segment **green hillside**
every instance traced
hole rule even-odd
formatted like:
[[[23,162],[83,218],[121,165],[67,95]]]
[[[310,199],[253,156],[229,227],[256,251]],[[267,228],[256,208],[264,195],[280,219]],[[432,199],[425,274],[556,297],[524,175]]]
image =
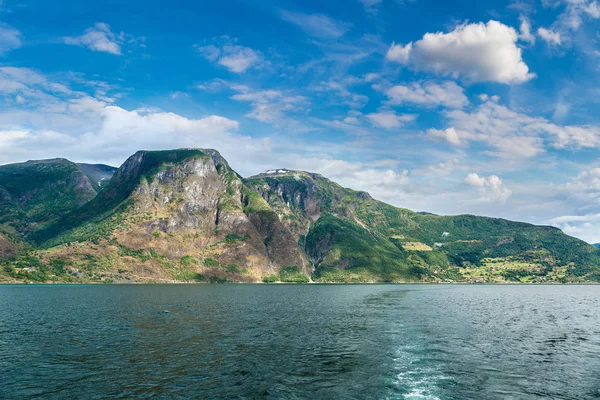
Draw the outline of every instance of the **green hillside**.
[[[5,224],[4,232],[14,229],[20,232],[25,233],[44,225],[71,211],[75,210],[96,196],[97,190],[86,175],[77,164],[64,159],[51,159],[53,160],[30,161],[23,163],[0,166],[0,225]]]
[[[388,281],[428,277],[441,280],[512,281],[541,281],[561,279],[599,280],[600,254],[594,246],[566,235],[556,228],[469,215],[453,216],[439,216],[397,208],[373,199],[366,193],[343,188],[321,176],[300,171],[286,171],[249,178],[246,182],[262,194],[299,237],[315,266],[315,277],[325,280],[371,281],[374,275]]]

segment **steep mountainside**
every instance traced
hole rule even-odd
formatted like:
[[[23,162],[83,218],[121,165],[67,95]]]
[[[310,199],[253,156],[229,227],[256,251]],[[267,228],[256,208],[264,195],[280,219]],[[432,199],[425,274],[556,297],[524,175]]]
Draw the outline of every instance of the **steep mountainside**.
[[[52,160],[30,161],[23,163],[0,166],[0,232],[9,233],[19,232],[25,233],[44,225],[69,212],[78,208],[96,196],[99,187],[92,183],[84,171],[76,164],[64,159],[50,159]]]
[[[100,279],[147,281],[157,280],[260,281],[265,277],[289,270],[293,279],[306,280],[310,271],[307,260],[289,232],[282,226],[277,216],[260,196],[246,187],[240,178],[215,150],[140,151],[129,158],[96,197],[74,212],[67,214],[55,222],[30,234],[28,238],[40,248],[48,249],[38,253],[41,262],[48,264],[57,259],[66,264],[71,276]]]
[[[117,170],[117,168],[111,166],[100,164],[92,164],[78,163],[77,165],[86,175],[89,179],[93,186],[98,190],[107,184]]]
[[[483,217],[467,216],[444,217],[397,208],[373,199],[366,193],[344,188],[319,175],[299,171],[277,170],[243,180],[214,149],[182,149],[169,151],[140,151],[133,155],[113,174],[110,167],[75,164],[65,160],[51,160],[0,167],[3,229],[0,233],[0,280],[139,282],[165,281],[248,282],[306,282],[310,280],[325,282],[370,282],[445,281],[500,282],[506,281],[569,282],[597,280],[600,275],[600,255],[596,248],[564,234],[558,229]]]

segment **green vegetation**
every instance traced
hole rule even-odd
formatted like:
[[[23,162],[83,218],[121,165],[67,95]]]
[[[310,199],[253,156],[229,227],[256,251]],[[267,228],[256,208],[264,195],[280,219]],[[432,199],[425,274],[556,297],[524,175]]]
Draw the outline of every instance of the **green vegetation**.
[[[368,269],[371,275],[376,275],[378,281],[392,282],[423,278],[423,271],[414,269],[414,264],[401,246],[397,246],[382,236],[371,234],[364,228],[352,222],[334,216],[330,214],[324,214],[314,225],[308,233],[306,241],[306,250],[313,260],[320,260],[315,276],[316,280],[321,280],[324,272],[328,271],[327,276],[334,276],[333,271],[337,269],[362,270]]]
[[[188,267],[194,265],[195,265],[198,263],[197,259],[192,256],[187,255],[182,257],[181,258],[180,262],[182,266]]]
[[[280,281],[287,283],[308,283],[309,279],[296,265],[291,267],[282,267],[280,270]]]
[[[279,281],[278,275],[272,274],[263,278],[263,282],[266,283],[274,283]]]
[[[296,171],[261,175],[246,180],[247,184],[265,197],[290,229],[298,231],[298,242],[317,266],[312,279],[325,282],[342,281],[435,281],[480,280],[480,276],[474,272],[478,268],[487,269],[485,259],[511,257],[546,266],[538,275],[513,269],[497,274],[507,281],[542,281],[556,269],[570,265],[564,279],[577,280],[599,280],[600,268],[600,253],[597,249],[554,228],[490,218],[467,215],[451,217],[415,213],[406,209],[397,208],[375,200],[367,194],[343,188],[319,175]],[[320,209],[321,217],[313,223],[309,213]],[[306,227],[310,228],[305,240],[301,235]],[[462,275],[457,267],[463,268]]]
[[[52,159],[54,160],[33,161],[17,164],[12,164],[0,166],[0,232],[6,232],[15,229],[22,232],[28,232],[34,227],[45,226],[63,215],[78,208],[96,195],[96,190],[85,174],[76,164],[64,159]]]
[[[239,241],[243,241],[247,239],[247,236],[241,236],[234,233],[232,233],[227,235],[226,236],[225,241],[228,243],[233,243]]]

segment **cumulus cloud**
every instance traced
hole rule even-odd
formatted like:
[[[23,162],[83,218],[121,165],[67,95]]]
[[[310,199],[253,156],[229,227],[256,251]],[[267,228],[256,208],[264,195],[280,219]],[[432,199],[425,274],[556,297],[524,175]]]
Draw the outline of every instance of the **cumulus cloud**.
[[[530,44],[534,44],[536,39],[534,34],[532,33],[531,28],[531,24],[530,20],[526,17],[522,15],[520,17],[520,30],[519,39]]]
[[[421,40],[405,45],[393,44],[388,51],[386,58],[391,61],[408,64],[414,69],[432,72],[439,75],[456,77],[462,77],[468,81],[475,82],[491,81],[507,84],[521,83],[531,79],[536,75],[529,72],[529,68],[522,59],[521,50],[516,44],[519,36],[515,29],[493,20],[486,23],[461,24],[449,33],[426,33]]]
[[[342,36],[351,28],[351,24],[344,22],[335,20],[323,14],[307,14],[299,12],[294,12],[285,10],[281,10],[281,15],[282,19],[295,25],[311,36],[322,39],[334,39]]]
[[[399,128],[405,125],[406,123],[414,121],[416,117],[413,115],[399,115],[392,111],[382,111],[382,112],[367,114],[366,117],[374,126],[381,127],[386,129],[390,129]]]
[[[25,99],[27,105],[2,103],[0,110],[0,159],[3,163],[55,156],[68,157],[77,160],[121,161],[130,154],[139,149],[159,149],[179,147],[196,147],[241,142],[248,139],[236,133],[239,122],[217,115],[207,115],[197,118],[188,118],[172,113],[155,110],[129,110],[70,88],[64,84],[51,81],[37,72],[26,68],[0,67],[0,93],[6,96],[20,96]]]
[[[564,231],[566,234],[577,237],[589,243],[597,243],[600,239],[600,213],[594,213],[596,214],[574,215],[562,216],[550,219],[545,222],[548,224],[554,226]]]
[[[431,129],[427,130],[427,135],[432,138],[442,140],[456,146],[461,145],[461,141],[458,132],[453,128],[451,127],[444,130],[435,129]]]
[[[410,173],[406,170],[397,171],[387,168],[375,168],[367,163],[352,163],[344,160],[307,158],[296,163],[296,166],[301,169],[309,170],[313,169],[318,165],[317,172],[318,172],[344,186],[367,191],[378,199],[399,201],[398,199],[404,197],[407,191],[410,191]]]
[[[410,56],[413,49],[413,44],[412,42],[405,45],[396,44],[394,41],[391,46],[388,50],[385,58],[389,61],[395,62],[401,64],[408,64],[410,60]]]
[[[105,52],[116,55],[121,55],[121,47],[122,39],[118,37],[111,30],[109,25],[105,23],[96,23],[95,25],[85,30],[83,35],[75,37],[64,37],[63,40],[65,44],[86,47],[92,51]]]
[[[468,104],[468,100],[464,93],[464,89],[453,81],[449,81],[438,83],[428,81],[426,82],[416,82],[409,85],[398,85],[391,88],[386,92],[391,104],[414,104],[428,106],[443,106],[451,108],[461,108]]]
[[[21,32],[6,25],[0,23],[0,57],[11,51],[21,47]]]
[[[480,176],[476,173],[469,173],[465,179],[465,183],[471,186],[478,188],[481,198],[481,199],[492,202],[505,203],[512,193],[512,191],[505,187],[501,178],[496,175],[491,175],[487,177]]]
[[[264,62],[264,58],[262,52],[247,47],[241,46],[236,44],[236,40],[231,40],[228,36],[214,39],[217,45],[213,44],[203,46],[195,45],[196,51],[211,62],[224,67],[228,70],[235,73],[242,73],[252,68],[260,67]]]
[[[560,45],[562,42],[560,33],[553,31],[553,30],[540,27],[537,32],[538,36],[539,36],[547,43],[551,45],[556,46]]]
[[[477,141],[487,145],[492,149],[486,154],[507,158],[527,158],[534,157],[545,151],[545,145],[557,148],[600,148],[600,128],[596,126],[563,126],[555,124],[542,117],[534,117],[514,111],[489,99],[472,111],[455,110],[445,111],[444,114],[448,120],[449,130],[428,130],[428,136],[437,139],[443,139],[453,144],[466,144],[471,141]]]
[[[498,102],[500,99],[500,97],[496,95],[489,96],[488,94],[484,93],[478,96],[480,100],[485,102],[490,100],[494,102]]]
[[[559,190],[570,197],[583,201],[587,204],[591,204],[598,203],[600,206],[600,168],[592,168],[592,169],[581,172],[569,182],[558,187]]]

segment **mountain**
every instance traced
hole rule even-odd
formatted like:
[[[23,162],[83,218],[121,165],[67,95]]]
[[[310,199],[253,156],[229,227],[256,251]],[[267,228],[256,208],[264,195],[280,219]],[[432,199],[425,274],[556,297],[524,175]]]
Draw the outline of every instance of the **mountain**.
[[[7,233],[26,233],[30,230],[49,223],[67,213],[77,209],[95,197],[100,189],[96,182],[91,180],[85,170],[79,165],[65,159],[52,159],[48,160],[30,161],[0,166],[0,232]],[[94,167],[108,171],[113,167],[101,166]]]
[[[108,183],[114,174],[116,172],[117,168],[111,166],[100,164],[93,164],[77,163],[76,165],[84,172],[92,184],[97,190],[108,184]]]
[[[47,160],[0,167],[1,198],[7,205],[0,214],[5,227],[0,233],[0,280],[138,282],[189,281],[218,282],[309,282],[442,282],[455,281],[478,282],[565,282],[596,281],[600,275],[600,253],[597,249],[554,228],[468,215],[453,217],[414,212],[377,201],[367,193],[344,188],[320,175],[301,171],[275,170],[246,179],[237,174],[217,151],[209,149],[181,149],[168,151],[138,151],[115,171],[110,167],[71,163],[66,160]]]
[[[249,178],[246,183],[260,193],[280,216],[282,221],[301,242],[314,267],[313,277],[322,281],[401,281],[406,279],[433,280],[463,280],[484,282],[509,280],[538,281],[588,278],[596,279],[600,261],[599,252],[591,245],[566,235],[556,228],[469,215],[455,216],[440,216],[397,208],[373,199],[368,193],[346,189],[319,175],[299,171],[278,170]]]

